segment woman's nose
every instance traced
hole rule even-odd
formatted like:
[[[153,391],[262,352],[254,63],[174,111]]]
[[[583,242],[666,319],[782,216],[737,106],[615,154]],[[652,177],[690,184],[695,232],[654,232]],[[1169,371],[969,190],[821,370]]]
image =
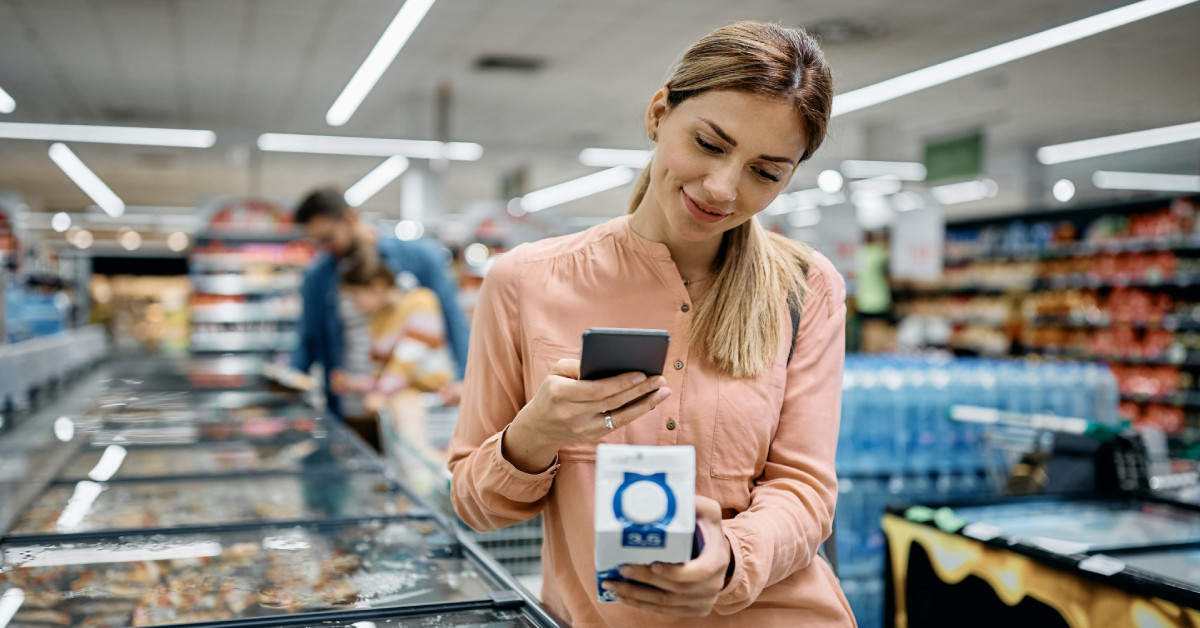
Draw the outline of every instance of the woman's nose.
[[[725,165],[710,172],[705,181],[705,187],[714,202],[730,202],[736,200],[737,194],[737,186],[741,170],[734,165]]]

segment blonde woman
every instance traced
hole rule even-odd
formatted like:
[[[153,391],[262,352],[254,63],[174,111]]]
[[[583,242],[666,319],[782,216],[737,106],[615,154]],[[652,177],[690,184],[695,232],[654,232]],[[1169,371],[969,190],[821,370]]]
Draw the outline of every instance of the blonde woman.
[[[543,513],[545,530],[543,603],[573,626],[850,626],[855,623],[833,573],[816,552],[830,532],[837,492],[834,464],[844,352],[844,282],[824,257],[800,244],[766,232],[753,217],[771,203],[824,139],[832,98],[831,74],[815,41],[802,31],[746,21],[715,30],[688,49],[647,108],[645,130],[656,148],[631,201],[629,215],[573,235],[522,245],[497,260],[484,283],[475,320],[460,419],[452,445],[453,499],[459,516],[476,530],[498,529]],[[634,582],[605,584],[622,604],[597,602],[593,548],[595,444],[693,445],[696,451],[698,524],[708,542],[700,556],[682,565],[626,566],[621,573]],[[577,379],[581,333],[589,327],[662,328],[671,334],[666,375],[650,378],[632,373],[594,382]],[[794,346],[791,311],[800,314]]]

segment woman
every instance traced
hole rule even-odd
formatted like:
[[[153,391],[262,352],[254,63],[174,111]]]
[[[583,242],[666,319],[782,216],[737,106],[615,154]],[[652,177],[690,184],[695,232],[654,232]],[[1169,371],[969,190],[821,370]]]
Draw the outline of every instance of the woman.
[[[845,284],[826,259],[802,245],[768,233],[752,218],[770,204],[822,142],[832,101],[831,74],[815,42],[806,33],[769,24],[744,22],[717,29],[687,50],[665,86],[654,95],[644,120],[648,137],[658,145],[632,199],[630,215],[577,234],[519,246],[496,261],[483,285],[476,316],[459,425],[452,444],[453,500],[461,518],[477,530],[497,529],[543,513],[545,530],[543,602],[573,626],[850,626],[854,621],[833,574],[816,552],[830,531],[837,491],[834,464],[844,352]],[[699,557],[681,565],[626,566],[621,573],[636,583],[605,583],[623,604],[600,604],[596,598],[592,530],[596,443],[693,445],[697,455],[697,522],[708,542]],[[597,381],[577,380],[581,333],[589,327],[662,328],[672,334],[665,377],[648,378],[632,373]],[[800,313],[794,347],[790,310]]]

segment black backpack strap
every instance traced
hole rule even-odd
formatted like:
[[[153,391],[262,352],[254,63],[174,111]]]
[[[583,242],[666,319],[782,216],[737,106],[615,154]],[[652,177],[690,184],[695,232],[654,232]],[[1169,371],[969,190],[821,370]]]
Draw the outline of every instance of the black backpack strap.
[[[789,366],[795,349],[795,344],[797,340],[799,324],[800,324],[801,314],[800,310],[789,301],[789,310],[791,321],[791,329],[792,333],[791,338],[791,343],[789,346],[789,354],[787,359],[787,363]]]

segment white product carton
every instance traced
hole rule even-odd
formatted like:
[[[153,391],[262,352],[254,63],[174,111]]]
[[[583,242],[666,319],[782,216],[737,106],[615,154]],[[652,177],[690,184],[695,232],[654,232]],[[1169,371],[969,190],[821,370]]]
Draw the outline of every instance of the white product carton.
[[[599,601],[614,602],[613,595],[599,587],[607,580],[623,580],[617,571],[625,564],[682,563],[693,557],[693,538],[695,530],[695,452],[692,446],[647,446],[602,444],[597,446],[595,505],[595,555]]]

